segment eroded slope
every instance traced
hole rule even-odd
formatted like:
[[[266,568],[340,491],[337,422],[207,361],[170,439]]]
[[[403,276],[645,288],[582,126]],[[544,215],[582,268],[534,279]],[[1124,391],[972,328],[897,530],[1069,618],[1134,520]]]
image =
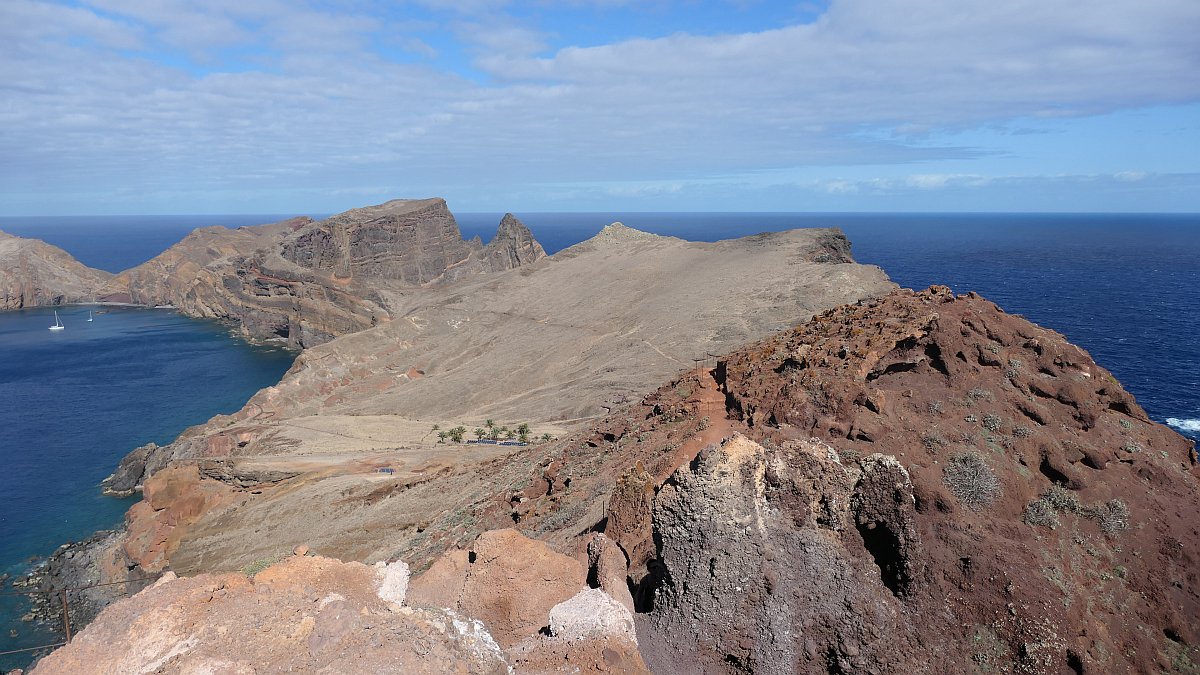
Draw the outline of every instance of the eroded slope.
[[[0,231],[0,310],[7,310],[95,301],[97,292],[112,277],[112,273],[87,267],[59,248],[38,240],[18,237]]]
[[[891,286],[880,270],[847,262],[845,238],[833,230],[799,231],[700,245],[612,226],[592,241],[520,269],[476,277],[454,284],[395,293],[387,301],[401,312],[391,321],[305,351],[280,384],[257,394],[242,411],[190,430],[171,446],[137,454],[131,461],[154,471],[173,462],[178,466],[146,481],[146,500],[131,511],[125,553],[147,573],[169,566],[180,571],[236,568],[304,540],[326,553],[350,559],[375,560],[416,548],[436,553],[449,542],[468,543],[476,530],[464,515],[471,505],[493,494],[500,472],[518,481],[541,457],[532,449],[436,445],[429,431],[432,423],[480,425],[489,417],[556,433],[622,405],[659,382],[708,358],[828,306],[886,292]],[[465,522],[427,534],[427,523],[457,512]],[[141,480],[141,467],[131,468],[114,487],[128,489]]]

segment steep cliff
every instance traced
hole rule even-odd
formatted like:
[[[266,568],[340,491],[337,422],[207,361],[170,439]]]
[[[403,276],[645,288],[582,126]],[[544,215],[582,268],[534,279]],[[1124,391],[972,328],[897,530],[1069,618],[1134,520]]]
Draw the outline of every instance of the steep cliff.
[[[7,310],[95,301],[99,289],[113,277],[111,273],[87,267],[59,248],[38,240],[18,237],[0,231],[0,310]]]
[[[380,205],[350,210],[319,222],[304,218],[233,230],[217,227],[199,229],[157,258],[123,273],[105,286],[104,300],[173,305],[187,315],[237,321],[243,334],[252,339],[280,339],[295,347],[309,347],[388,321],[395,311],[393,297],[424,285],[457,281],[482,273],[502,271],[537,260],[545,254],[525,227],[509,215],[502,223],[496,238],[488,247],[465,241],[443,199],[395,200]]]

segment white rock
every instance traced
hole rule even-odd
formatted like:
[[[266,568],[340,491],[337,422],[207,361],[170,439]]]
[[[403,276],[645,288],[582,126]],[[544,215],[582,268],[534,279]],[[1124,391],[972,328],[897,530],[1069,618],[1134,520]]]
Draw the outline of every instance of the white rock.
[[[390,563],[379,562],[375,565],[378,585],[377,592],[378,597],[386,602],[402,605],[406,596],[410,578],[410,567],[403,561],[398,560]]]
[[[637,640],[633,617],[629,610],[619,602],[600,589],[586,589],[571,598],[553,607],[550,612],[550,630],[552,635],[570,640],[615,637],[625,638],[636,644]]]

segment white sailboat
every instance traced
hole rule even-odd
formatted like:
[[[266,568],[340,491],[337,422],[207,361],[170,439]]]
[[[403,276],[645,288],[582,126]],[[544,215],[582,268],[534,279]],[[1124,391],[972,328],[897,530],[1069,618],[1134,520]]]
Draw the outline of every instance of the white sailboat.
[[[49,330],[53,331],[57,331],[64,330],[65,326],[61,322],[57,314],[57,312],[55,309],[55,325],[49,327]]]
[[[89,317],[87,320],[88,322],[92,322],[93,321],[93,317],[92,310],[89,310]]]

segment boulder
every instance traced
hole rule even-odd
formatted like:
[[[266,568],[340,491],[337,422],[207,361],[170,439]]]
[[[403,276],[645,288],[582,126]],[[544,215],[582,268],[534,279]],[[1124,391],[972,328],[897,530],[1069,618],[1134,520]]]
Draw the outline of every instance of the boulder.
[[[548,625],[550,609],[573,596],[586,584],[586,570],[578,561],[556,552],[543,542],[532,540],[513,529],[486,531],[474,543],[465,566],[461,566],[462,554],[446,554],[447,562],[434,565],[425,575],[434,574],[430,579],[420,578],[414,584],[409,600],[411,604],[421,606],[445,606],[482,621],[501,646],[507,648],[536,633]]]

